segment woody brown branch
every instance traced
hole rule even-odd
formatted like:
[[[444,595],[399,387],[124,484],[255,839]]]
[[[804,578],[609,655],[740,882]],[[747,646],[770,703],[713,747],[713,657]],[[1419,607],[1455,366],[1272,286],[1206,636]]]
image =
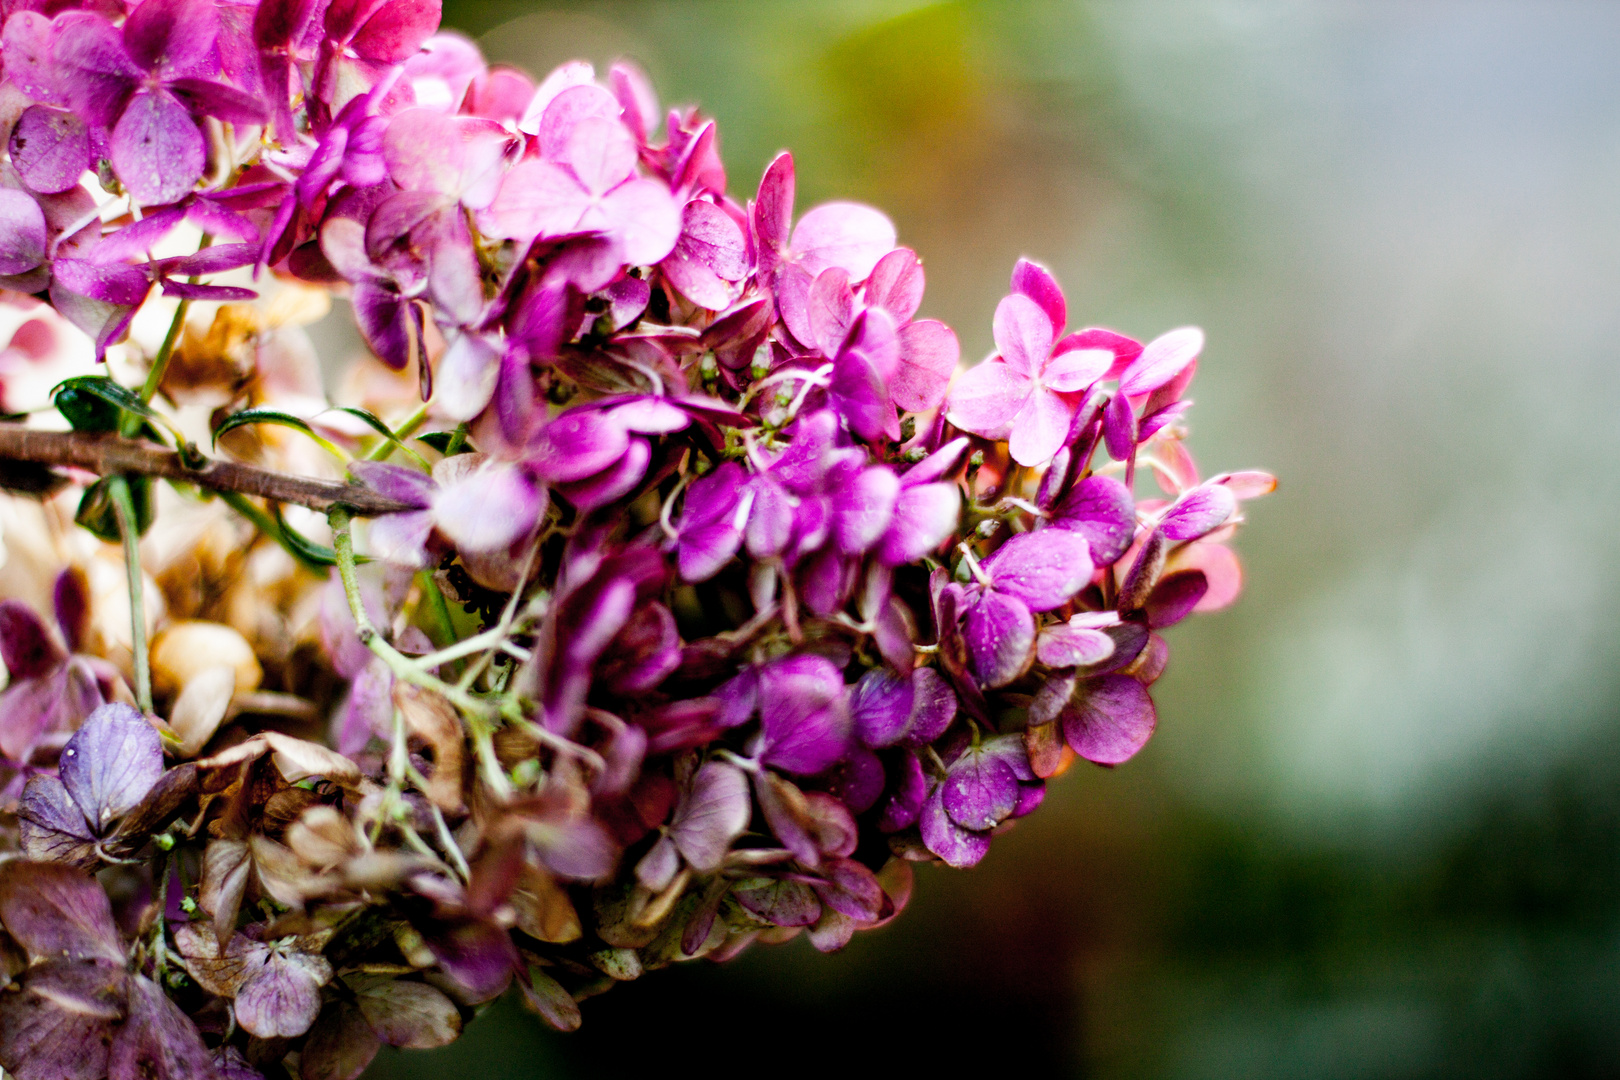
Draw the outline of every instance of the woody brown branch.
[[[372,516],[420,509],[384,496],[360,485],[285,474],[238,463],[207,459],[198,467],[189,467],[178,452],[111,433],[41,431],[10,423],[0,423],[0,459],[79,468],[102,475],[122,474],[143,475],[187,483],[215,491],[233,492],[325,512],[340,504],[359,516]]]

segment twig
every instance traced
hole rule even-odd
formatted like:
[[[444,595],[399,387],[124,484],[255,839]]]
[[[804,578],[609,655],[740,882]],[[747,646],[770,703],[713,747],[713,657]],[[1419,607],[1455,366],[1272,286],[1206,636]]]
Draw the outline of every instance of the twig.
[[[182,482],[217,491],[241,493],[324,512],[336,506],[347,506],[353,515],[370,517],[419,509],[360,485],[285,474],[238,463],[203,458],[197,467],[190,467],[179,452],[109,433],[40,431],[9,423],[0,423],[0,459],[79,468],[101,475],[136,474]]]

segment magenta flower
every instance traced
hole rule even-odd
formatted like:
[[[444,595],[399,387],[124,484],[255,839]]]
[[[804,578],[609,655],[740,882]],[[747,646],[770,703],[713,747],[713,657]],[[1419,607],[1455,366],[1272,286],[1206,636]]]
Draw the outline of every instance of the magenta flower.
[[[1089,582],[1093,569],[1086,540],[1076,533],[1057,529],[1048,529],[1012,537],[984,563],[977,583],[963,588],[962,597],[965,610],[963,633],[978,680],[986,687],[1004,686],[1021,675],[1034,658],[1036,642],[1036,614],[1059,607]]]
[[[1046,464],[1062,447],[1087,389],[1106,376],[1129,347],[1109,332],[1085,331],[1060,338],[1067,317],[1062,293],[1045,268],[1021,259],[1013,274],[1012,292],[999,303],[992,328],[998,352],[960,377],[950,394],[948,419],[959,428],[990,439],[1007,439],[1013,460],[1028,467]]]

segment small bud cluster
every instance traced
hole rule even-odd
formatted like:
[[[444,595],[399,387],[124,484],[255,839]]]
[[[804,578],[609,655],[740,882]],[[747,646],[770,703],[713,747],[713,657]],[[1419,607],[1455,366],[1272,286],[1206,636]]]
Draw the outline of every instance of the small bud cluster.
[[[0,1067],[23,1080],[289,1076],[353,1080],[382,1045],[428,1048],[452,1041],[475,1009],[513,986],[555,1027],[577,1027],[581,999],[652,968],[804,935],[825,951],[893,918],[908,902],[914,861],[972,867],[1077,757],[1113,767],[1140,751],[1157,724],[1149,689],[1167,664],[1166,626],[1234,601],[1242,574],[1229,546],[1244,501],[1275,486],[1258,471],[1201,477],[1182,440],[1202,332],[1176,329],[1144,344],[1108,329],[1069,329],[1066,298],[1047,269],[1020,260],[993,320],[994,356],[960,372],[956,334],[920,312],[924,267],[877,209],[836,201],[795,216],[794,162],[781,154],[748,199],[730,196],[714,123],[692,109],[661,110],[636,68],[566,64],[537,84],[439,29],[438,0],[87,0],[12,11],[0,37],[8,158],[0,167],[0,284],[110,350],[155,293],[218,309],[206,335],[178,315],[141,388],[87,375],[57,388],[56,419],[101,441],[168,445],[294,568],[247,606],[210,600],[196,574],[129,575],[133,636],[122,651],[90,628],[97,602],[80,566],[55,581],[55,630],[20,600],[0,601],[0,752],[14,853],[0,867]],[[401,422],[360,407],[272,408],[297,362],[263,307],[293,287],[345,294],[374,357],[416,378],[423,406]],[[329,498],[330,547],[296,533],[280,511],[307,487],[229,487],[185,435],[177,407],[200,387],[226,388],[210,432],[288,474],[304,434],[344,459],[351,494]],[[78,522],[129,549],[150,523],[155,472],[108,475],[83,494]],[[172,616],[148,648],[145,613],[161,597]],[[194,536],[188,566],[233,565]],[[297,433],[244,444],[265,423]],[[1144,468],[1164,497],[1137,497]],[[158,255],[201,232],[195,252]]]

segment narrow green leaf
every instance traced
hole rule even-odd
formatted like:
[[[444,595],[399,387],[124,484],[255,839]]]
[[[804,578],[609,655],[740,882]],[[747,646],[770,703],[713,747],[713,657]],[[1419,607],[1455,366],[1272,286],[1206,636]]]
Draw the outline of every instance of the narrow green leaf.
[[[109,488],[112,477],[105,477],[93,484],[85,491],[75,515],[75,521],[99,538],[111,543],[118,543],[122,539]],[[142,535],[149,529],[155,516],[151,478],[142,476],[131,476],[127,478],[135,510],[137,532]]]
[[[424,469],[429,468],[428,464],[419,454],[407,447],[385,422],[373,413],[362,408],[346,406],[339,406],[334,409],[353,416],[359,419],[385,438],[388,442],[410,457]]]
[[[164,424],[163,419],[139,396],[107,376],[92,375],[71,377],[58,384],[52,391],[53,404],[75,430],[101,432],[118,430],[124,413]],[[152,437],[161,439],[150,425],[141,425]]]
[[[228,416],[213,432],[213,442],[216,447],[220,437],[236,428],[253,424],[270,424],[287,427],[303,433],[341,461],[347,462],[350,455],[316,432],[308,422],[289,413],[267,408],[251,408]]]

